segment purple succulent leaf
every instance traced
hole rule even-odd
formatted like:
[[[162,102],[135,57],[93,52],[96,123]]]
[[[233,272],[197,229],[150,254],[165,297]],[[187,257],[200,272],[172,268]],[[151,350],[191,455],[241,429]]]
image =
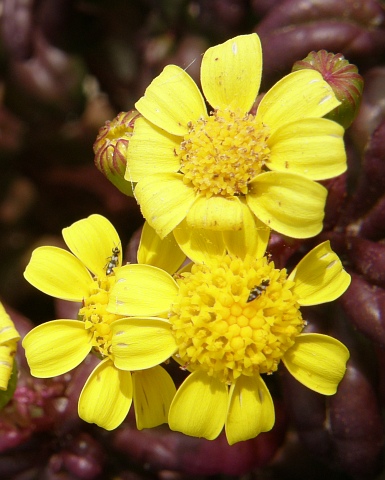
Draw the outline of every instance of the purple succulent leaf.
[[[360,233],[362,236],[373,239],[373,235],[378,232],[376,238],[381,238],[385,229],[385,222],[378,223],[384,214],[381,205],[385,182],[385,119],[378,127],[372,135],[366,149],[362,163],[359,169],[357,186],[349,204],[345,210],[343,223],[351,225],[348,228],[351,234],[356,235]],[[369,233],[372,228],[374,233]],[[368,232],[363,233],[363,229]]]
[[[360,219],[356,222],[349,225],[347,229],[348,233],[354,235],[359,235],[365,238],[372,240],[380,240],[384,238],[385,234],[385,196],[378,200],[376,204]]]
[[[337,464],[347,473],[357,478],[373,478],[380,471],[382,464],[381,455],[384,444],[384,426],[381,415],[381,411],[377,396],[375,387],[366,373],[364,368],[352,357],[348,363],[346,373],[338,388],[337,394],[331,397],[329,403],[329,419],[334,439],[334,454]]]
[[[338,469],[355,478],[373,478],[380,467],[384,436],[384,426],[381,416],[380,404],[377,395],[377,364],[372,345],[352,328],[346,320],[338,305],[304,308],[305,317],[308,322],[305,332],[315,332],[329,334],[343,342],[349,348],[350,356],[345,375],[338,387],[336,394],[327,397],[309,390],[298,382],[284,369],[283,376],[284,398],[301,440],[312,454],[320,458],[334,469]]]
[[[332,179],[322,182],[321,182],[328,190],[328,194],[325,207],[324,230],[330,230],[337,224],[346,202],[347,184],[347,174],[342,174]]]
[[[375,242],[359,237],[350,237],[348,241],[348,253],[350,261],[357,272],[363,276],[367,281],[380,287],[385,288],[385,243]]]
[[[361,154],[364,153],[365,149],[370,141],[372,134],[385,118],[385,67],[377,66],[368,71],[364,76],[364,88],[359,112],[353,124],[347,133],[348,136]]]
[[[259,25],[258,29],[263,32],[293,24],[300,24],[314,21],[344,18],[348,21],[373,28],[384,23],[384,11],[378,1],[374,0],[362,0],[354,2],[347,0],[343,0],[336,2],[333,0],[283,0],[277,5],[269,10],[268,14]]]
[[[281,2],[282,4],[284,0],[251,0],[251,8],[256,16],[260,18],[265,17],[267,13],[274,10],[278,7]]]
[[[339,2],[316,0],[286,0],[270,11],[266,16],[257,26],[255,30],[260,36],[262,44],[264,57],[264,74],[262,86],[263,91],[268,88],[285,74],[289,73],[294,62],[303,58],[311,51],[326,50],[343,54],[347,60],[357,65],[360,70],[374,65],[385,55],[385,11],[375,0],[354,2],[344,0]]]
[[[65,449],[51,457],[49,465],[50,472],[47,472],[47,475],[62,472],[67,472],[72,475],[77,479],[82,480],[91,480],[99,477],[103,471],[106,456],[100,444],[87,433],[81,432],[74,438],[71,441]]]
[[[169,470],[194,475],[213,475],[221,473],[227,475],[242,475],[256,467],[260,467],[269,463],[283,440],[286,427],[286,417],[282,405],[278,404],[276,410],[276,422],[272,431],[259,435],[257,438],[229,446],[223,432],[217,439],[210,441],[205,439],[192,437],[171,431],[165,426],[139,431],[126,422],[117,430],[113,434],[113,445],[115,449],[132,458],[139,463],[146,462],[153,470]]]
[[[33,50],[33,35],[34,23],[33,12],[35,0],[3,0],[2,4],[1,27],[1,32],[3,44],[11,57],[18,60],[25,60],[31,57]]]
[[[385,290],[378,286],[372,285],[361,276],[350,271],[352,280],[348,290],[340,299],[342,305],[352,324],[362,333],[374,342],[385,347]]]

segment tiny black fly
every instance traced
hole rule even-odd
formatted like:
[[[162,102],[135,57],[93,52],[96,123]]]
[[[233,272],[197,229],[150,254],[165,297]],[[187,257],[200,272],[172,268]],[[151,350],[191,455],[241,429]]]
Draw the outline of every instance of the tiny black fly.
[[[118,247],[114,247],[112,250],[112,254],[109,258],[109,261],[105,268],[106,268],[106,275],[110,275],[113,271],[113,269],[117,266],[119,262],[119,258],[120,250]]]
[[[270,280],[268,279],[264,280],[263,280],[261,284],[256,286],[251,289],[249,296],[247,300],[247,303],[251,302],[260,296],[266,289],[269,285],[270,284]]]

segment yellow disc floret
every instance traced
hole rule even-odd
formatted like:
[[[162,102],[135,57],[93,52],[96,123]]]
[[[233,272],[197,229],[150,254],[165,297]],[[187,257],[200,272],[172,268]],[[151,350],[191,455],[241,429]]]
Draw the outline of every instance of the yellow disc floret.
[[[180,288],[177,300],[171,309],[170,320],[178,346],[177,360],[191,371],[200,369],[224,382],[230,384],[241,375],[251,376],[260,373],[271,373],[275,371],[283,355],[295,343],[295,338],[302,330],[304,325],[296,296],[291,290],[295,283],[288,280],[286,270],[274,269],[274,262],[268,262],[266,257],[257,260],[249,258],[243,260],[226,255],[215,264],[205,265],[194,265],[189,273],[184,273],[178,281]]]
[[[122,318],[122,316],[107,312],[107,307],[109,299],[109,291],[113,286],[115,282],[115,275],[111,275],[95,278],[91,287],[89,296],[83,300],[83,306],[79,311],[79,316],[85,323],[85,328],[89,330],[92,335],[91,343],[95,352],[102,357],[111,356],[110,352],[111,340],[112,335],[110,325],[115,320]]]
[[[225,111],[216,111],[207,118],[188,123],[189,133],[185,136],[180,148],[181,171],[184,175],[184,182],[193,186],[196,191],[210,197],[214,195],[221,195],[227,197],[235,195],[247,195],[249,182],[259,174],[269,156],[270,151],[267,145],[268,131],[267,127],[255,121],[255,117],[250,114],[240,114],[227,110]]]

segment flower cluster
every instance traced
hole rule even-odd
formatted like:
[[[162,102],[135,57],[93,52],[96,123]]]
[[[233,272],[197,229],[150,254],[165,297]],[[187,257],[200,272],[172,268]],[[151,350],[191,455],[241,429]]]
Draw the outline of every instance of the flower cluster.
[[[327,241],[309,251],[292,271],[277,267],[267,252],[271,230],[293,238],[310,238],[321,232],[327,189],[316,181],[332,178],[347,170],[342,126],[324,117],[340,104],[329,85],[315,69],[302,69],[285,76],[256,104],[262,73],[262,50],[257,34],[239,36],[206,51],[202,59],[201,82],[204,97],[187,72],[171,64],[152,82],[135,106],[138,113],[130,113],[127,131],[121,121],[117,123],[125,160],[115,152],[120,142],[110,138],[107,125],[93,147],[104,172],[114,168],[115,159],[120,159],[119,172],[124,167],[128,193],[132,190],[146,221],[143,230],[135,264],[122,264],[122,245],[116,231],[106,218],[94,214],[62,230],[69,251],[54,247],[41,247],[35,250],[25,272],[25,279],[40,290],[59,299],[79,302],[78,319],[58,319],[35,327],[24,339],[23,344],[32,375],[45,378],[63,374],[78,366],[91,352],[101,359],[85,384],[79,399],[79,417],[109,430],[116,428],[125,418],[133,402],[138,429],[168,423],[171,429],[193,436],[215,439],[224,428],[229,445],[249,439],[274,427],[275,407],[264,377],[275,373],[281,362],[298,381],[320,394],[333,395],[344,375],[349,352],[343,344],[330,336],[306,332],[306,318],[300,308],[330,302],[343,295],[351,279]],[[177,390],[163,363],[172,358],[188,375]],[[125,192],[123,183],[113,180]],[[206,100],[213,110],[207,111]]]

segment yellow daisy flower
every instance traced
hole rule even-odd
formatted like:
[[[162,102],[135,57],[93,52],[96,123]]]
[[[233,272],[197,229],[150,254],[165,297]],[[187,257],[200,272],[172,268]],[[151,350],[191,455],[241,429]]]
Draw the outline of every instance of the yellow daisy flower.
[[[8,389],[8,385],[14,366],[14,357],[16,353],[17,343],[20,340],[20,336],[15,327],[11,319],[5,310],[1,302],[0,303],[0,390],[5,391]]]
[[[273,262],[265,255],[255,258],[244,252],[244,256],[213,254],[214,247],[210,244],[211,254],[206,254],[202,263],[196,263],[182,273],[175,274],[176,284],[171,276],[148,265],[138,266],[135,278],[122,268],[119,272],[120,278],[111,291],[110,300],[111,309],[120,299],[120,305],[115,307],[118,313],[143,315],[143,323],[152,321],[149,305],[134,305],[132,298],[138,290],[147,289],[153,300],[152,309],[166,295],[173,301],[168,316],[173,329],[168,333],[175,338],[178,347],[174,357],[180,365],[191,373],[177,391],[170,408],[169,423],[171,429],[190,435],[210,439],[217,438],[224,426],[229,444],[249,439],[273,427],[275,419],[273,401],[261,375],[275,373],[281,360],[293,376],[310,389],[326,395],[333,395],[345,372],[349,353],[344,345],[330,336],[302,332],[306,322],[302,317],[300,307],[334,301],[346,290],[350,282],[350,277],[343,268],[338,256],[331,250],[329,242],[324,242],[307,254],[288,276],[286,269],[276,269]]]
[[[315,70],[302,70],[289,74],[272,87],[261,100],[255,115],[249,114],[259,90],[262,68],[262,52],[259,37],[255,34],[236,37],[209,49],[204,53],[201,69],[201,83],[205,99],[187,72],[174,65],[166,66],[160,75],[154,79],[135,106],[142,116],[136,120],[133,133],[128,146],[126,180],[136,184],[134,193],[145,218],[162,238],[176,228],[236,231],[244,228],[245,210],[250,210],[254,217],[270,228],[291,237],[304,238],[316,235],[322,228],[327,190],[313,180],[323,180],[340,174],[346,170],[346,158],[343,141],[343,127],[322,117],[340,104],[331,88]],[[208,114],[205,98],[213,110]]]
[[[39,325],[25,336],[23,343],[32,375],[41,378],[52,377],[66,373],[79,365],[92,350],[101,360],[88,379],[80,395],[78,407],[79,416],[84,420],[110,430],[119,426],[126,416],[133,399],[138,429],[152,427],[166,422],[168,409],[175,390],[172,379],[159,364],[169,358],[175,351],[175,341],[170,334],[170,324],[163,318],[155,318],[144,326],[139,320],[110,313],[107,308],[110,292],[122,263],[121,244],[117,232],[107,219],[99,215],[92,215],[63,230],[63,237],[72,253],[57,247],[40,247],[35,250],[24,274],[27,281],[43,292],[56,298],[82,303],[77,319],[58,319]],[[126,341],[130,343],[130,349],[124,348]]]

